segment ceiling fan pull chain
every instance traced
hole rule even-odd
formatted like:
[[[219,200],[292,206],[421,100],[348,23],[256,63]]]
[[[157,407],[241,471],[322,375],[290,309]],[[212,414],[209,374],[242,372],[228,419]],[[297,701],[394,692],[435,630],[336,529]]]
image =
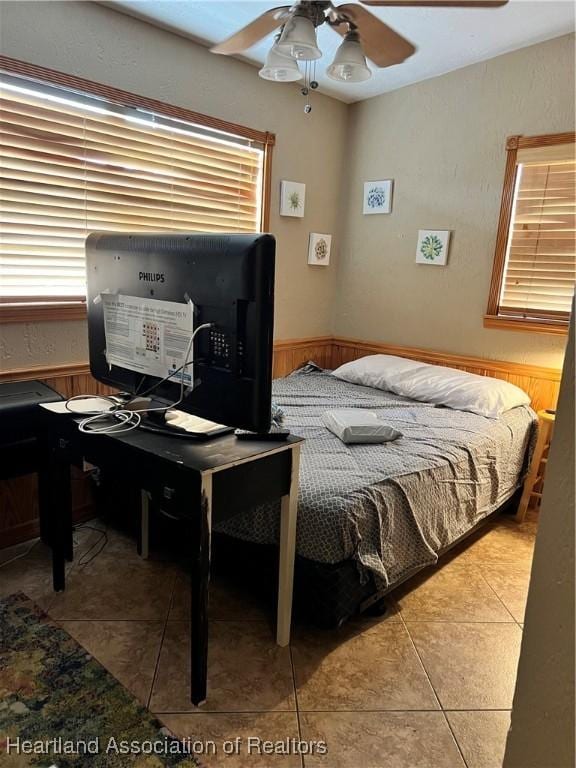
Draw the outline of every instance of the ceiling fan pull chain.
[[[316,69],[317,61],[315,60],[312,62],[313,66],[313,71],[312,80],[310,83],[310,87],[313,91],[317,89],[319,84],[318,83],[316,79]]]
[[[307,102],[304,108],[304,112],[308,114],[312,111],[312,107],[310,103],[310,97],[309,99],[310,89],[311,84],[310,81],[311,61],[305,59],[304,64],[304,84],[301,89],[301,93],[307,98]]]

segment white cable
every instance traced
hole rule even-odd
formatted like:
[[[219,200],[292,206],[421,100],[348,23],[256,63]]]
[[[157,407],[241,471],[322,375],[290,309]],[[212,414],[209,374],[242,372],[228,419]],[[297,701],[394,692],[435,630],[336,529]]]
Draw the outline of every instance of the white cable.
[[[115,434],[127,432],[137,428],[141,422],[141,413],[159,412],[171,410],[180,404],[184,399],[184,371],[193,362],[190,358],[193,346],[194,339],[200,331],[213,327],[213,323],[205,323],[196,328],[190,338],[184,357],[184,364],[179,368],[171,372],[144,393],[137,396],[141,397],[155,389],[181,371],[181,379],[180,396],[178,400],[166,406],[143,409],[137,411],[119,407],[103,411],[88,412],[88,417],[79,422],[78,427],[80,432],[87,434]],[[79,413],[68,407],[68,403],[74,400],[96,398],[107,400],[114,406],[118,406],[118,402],[109,396],[81,395],[69,399],[66,403],[66,408],[73,413]],[[112,417],[120,423],[106,424],[101,427],[91,426],[96,422],[107,417]],[[128,403],[133,402],[134,396]]]
[[[83,395],[78,395],[68,398],[65,404],[66,410],[75,415],[83,415],[87,416],[94,415],[99,415],[104,413],[111,412],[112,408],[108,411],[103,411],[102,409],[93,411],[76,411],[68,405],[72,402],[93,399],[108,401],[113,407],[118,407],[120,404],[119,400],[111,396],[104,395],[82,394]]]
[[[79,431],[86,434],[112,434],[131,431],[139,426],[141,422],[141,416],[135,411],[118,410],[113,412],[107,411],[94,414],[78,423],[78,427]],[[101,419],[110,416],[118,420],[118,423],[108,424],[98,428],[91,425]]]
[[[0,568],[4,567],[11,563],[24,558],[28,556],[34,547],[41,541],[38,537],[25,551],[18,554],[6,560],[0,562]]]

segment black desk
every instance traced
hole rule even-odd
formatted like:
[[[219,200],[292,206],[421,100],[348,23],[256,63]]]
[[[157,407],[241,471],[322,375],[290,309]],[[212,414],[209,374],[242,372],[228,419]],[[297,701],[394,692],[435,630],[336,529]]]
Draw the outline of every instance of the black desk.
[[[72,529],[70,479],[70,466],[85,460],[116,475],[120,481],[142,490],[142,517],[141,548],[143,556],[147,554],[149,499],[170,514],[192,521],[193,529],[190,545],[192,642],[191,647],[191,700],[197,706],[206,700],[208,637],[208,595],[212,523],[228,518],[250,507],[281,499],[281,520],[277,631],[277,644],[288,645],[290,633],[297,512],[299,460],[301,438],[291,436],[285,441],[272,442],[240,441],[230,435],[199,443],[138,430],[116,435],[87,435],[78,431],[76,418],[43,410],[45,424],[45,450],[47,458],[49,483],[42,512],[52,545],[54,589],[58,591],[65,589],[65,561],[72,558]]]

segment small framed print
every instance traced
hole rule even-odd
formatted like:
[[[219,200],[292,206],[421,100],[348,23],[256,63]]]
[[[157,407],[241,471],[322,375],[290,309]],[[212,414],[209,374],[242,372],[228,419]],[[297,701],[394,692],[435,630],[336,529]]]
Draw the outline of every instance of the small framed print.
[[[416,263],[442,266],[446,265],[451,231],[429,230],[419,230],[416,257]]]
[[[372,214],[387,214],[391,213],[392,207],[392,202],[393,180],[389,179],[390,180],[372,181],[364,182],[363,210],[363,214],[367,215]]]
[[[331,239],[331,234],[310,233],[309,239],[308,262],[309,265],[320,266],[328,266],[330,261]]]
[[[280,204],[280,216],[297,217],[301,218],[304,217],[305,205],[305,196],[306,184],[289,181],[281,181]]]

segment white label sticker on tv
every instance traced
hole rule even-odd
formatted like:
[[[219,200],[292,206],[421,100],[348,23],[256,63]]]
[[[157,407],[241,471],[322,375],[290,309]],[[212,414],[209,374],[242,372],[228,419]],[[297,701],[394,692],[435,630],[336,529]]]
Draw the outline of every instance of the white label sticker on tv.
[[[185,358],[193,329],[193,303],[181,303],[102,293],[106,346],[106,358],[109,366],[116,366],[151,376],[163,378],[176,371],[187,362]],[[188,364],[185,371],[173,374],[174,381],[180,382],[182,375],[187,384],[193,381],[192,365]],[[189,351],[188,363],[192,362],[193,350]]]

